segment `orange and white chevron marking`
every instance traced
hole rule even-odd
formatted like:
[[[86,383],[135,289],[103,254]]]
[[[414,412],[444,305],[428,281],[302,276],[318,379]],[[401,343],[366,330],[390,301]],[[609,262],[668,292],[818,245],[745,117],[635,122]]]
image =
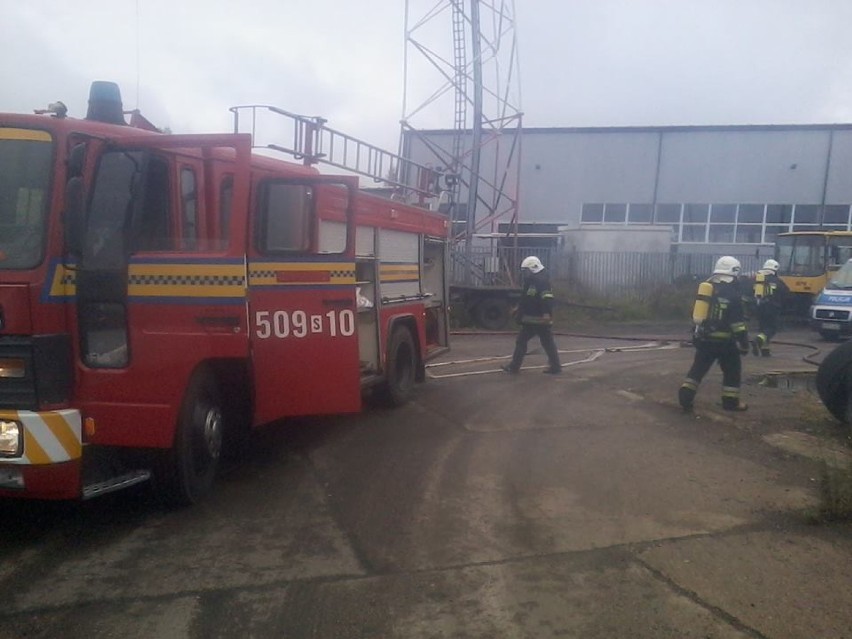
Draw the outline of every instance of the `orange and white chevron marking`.
[[[0,411],[0,418],[16,420],[23,424],[24,437],[23,456],[16,458],[0,458],[0,462],[27,465],[42,465],[68,461],[80,458],[82,453],[82,423],[80,411],[66,410],[39,412],[25,411]]]

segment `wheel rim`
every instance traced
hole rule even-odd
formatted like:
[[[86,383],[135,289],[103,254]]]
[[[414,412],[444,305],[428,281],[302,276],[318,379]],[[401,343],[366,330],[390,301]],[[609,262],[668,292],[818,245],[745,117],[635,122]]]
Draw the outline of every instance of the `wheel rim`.
[[[194,440],[194,448],[195,467],[200,471],[204,471],[214,461],[218,459],[221,453],[223,437],[222,420],[221,410],[214,406],[200,407],[193,438]]]

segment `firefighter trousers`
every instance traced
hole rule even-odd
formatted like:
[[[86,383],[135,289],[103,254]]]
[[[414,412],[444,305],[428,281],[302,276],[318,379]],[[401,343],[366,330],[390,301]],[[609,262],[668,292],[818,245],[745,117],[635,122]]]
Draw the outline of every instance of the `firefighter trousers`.
[[[547,356],[550,370],[555,371],[561,370],[561,366],[557,349],[552,333],[551,325],[547,324],[522,324],[522,325],[517,337],[515,347],[509,369],[517,372],[521,367],[527,348],[527,344],[532,337],[537,336]]]
[[[724,408],[737,410],[740,405],[739,399],[741,382],[742,365],[740,352],[737,346],[733,341],[715,342],[707,340],[695,342],[695,354],[693,363],[679,392],[679,401],[684,408],[690,408],[694,397],[699,385],[714,363],[718,361],[723,374],[722,387],[722,403]]]
[[[758,340],[760,347],[765,348],[778,331],[778,317],[780,313],[780,309],[772,303],[764,303],[757,307],[756,314],[758,321]]]

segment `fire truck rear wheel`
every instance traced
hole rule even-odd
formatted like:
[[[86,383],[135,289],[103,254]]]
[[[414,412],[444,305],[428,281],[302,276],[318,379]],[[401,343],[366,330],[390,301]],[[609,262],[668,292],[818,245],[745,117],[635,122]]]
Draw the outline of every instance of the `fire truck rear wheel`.
[[[181,410],[173,449],[169,452],[164,470],[164,486],[167,500],[176,505],[191,505],[201,500],[211,489],[222,452],[223,434],[223,410],[219,388],[214,376],[205,370],[194,376],[187,390]]]
[[[411,397],[415,383],[417,354],[411,331],[406,327],[400,326],[394,329],[388,346],[386,380],[382,388],[382,398],[387,405],[394,406],[400,406],[406,403]]]
[[[475,315],[478,325],[487,330],[502,330],[508,326],[510,318],[510,309],[508,301],[503,298],[484,298],[475,308]]]
[[[819,396],[825,406],[834,417],[842,422],[850,423],[852,404],[852,342],[846,342],[833,350],[823,359],[819,366],[816,377],[816,385]]]

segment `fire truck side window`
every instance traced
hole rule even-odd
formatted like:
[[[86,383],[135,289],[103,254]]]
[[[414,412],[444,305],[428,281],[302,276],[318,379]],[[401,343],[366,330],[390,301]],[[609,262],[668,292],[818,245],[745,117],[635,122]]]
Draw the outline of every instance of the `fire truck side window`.
[[[311,217],[313,196],[313,191],[309,186],[274,182],[269,182],[264,185],[261,201],[259,247],[263,252],[306,251],[310,248]]]
[[[134,193],[134,185],[138,183],[138,178],[143,161],[142,153],[117,151],[106,153],[101,157],[88,213],[86,238],[83,256],[83,261],[86,266],[101,269],[119,268],[126,260],[124,240],[127,217],[132,208]]]
[[[195,250],[197,246],[198,226],[198,203],[195,172],[190,168],[184,167],[180,171],[181,193],[181,249],[186,250]]]
[[[220,185],[219,202],[219,221],[220,235],[223,247],[227,248],[229,241],[229,230],[231,214],[233,203],[233,177],[229,175],[223,178]]]
[[[169,173],[167,161],[155,157],[150,160],[149,164],[140,225],[140,234],[135,245],[139,251],[166,251],[175,249],[175,243],[171,227],[171,217],[169,194]]]

